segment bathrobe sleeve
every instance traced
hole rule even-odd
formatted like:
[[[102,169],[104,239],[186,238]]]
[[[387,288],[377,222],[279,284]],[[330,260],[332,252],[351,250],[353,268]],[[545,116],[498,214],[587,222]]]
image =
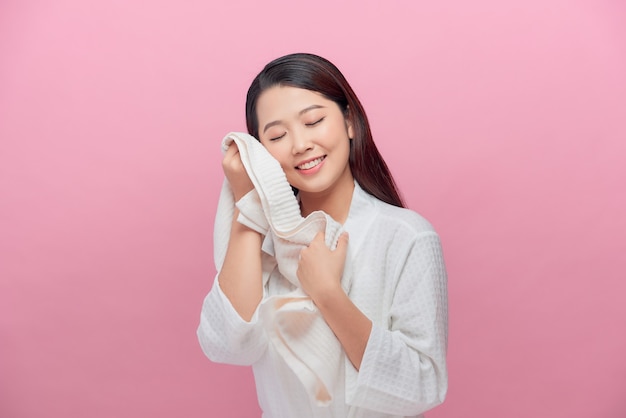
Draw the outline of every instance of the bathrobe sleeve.
[[[204,300],[197,334],[202,350],[209,359],[215,362],[239,365],[251,365],[265,352],[268,340],[264,329],[258,318],[258,306],[249,322],[241,318],[219,286],[219,281],[217,276],[212,288]]]
[[[216,362],[238,365],[250,365],[260,358],[267,346],[268,341],[264,328],[258,318],[258,305],[250,321],[245,321],[234,308],[228,298],[222,291],[219,285],[219,271],[215,278],[212,288],[204,300],[197,334],[202,350],[209,359]],[[264,235],[267,233],[268,225],[263,213],[258,194],[254,189],[236,203],[240,213],[237,221]],[[275,267],[275,261],[263,254],[263,283],[267,282],[268,272]],[[226,229],[216,234],[220,237],[216,242],[225,247],[231,229]]]
[[[385,320],[374,323],[356,379],[347,390],[348,402],[353,405],[390,414],[405,416],[415,416],[443,402],[447,389],[446,351],[447,347],[447,280],[440,242],[435,231],[418,234],[401,257],[395,277],[389,314]]]

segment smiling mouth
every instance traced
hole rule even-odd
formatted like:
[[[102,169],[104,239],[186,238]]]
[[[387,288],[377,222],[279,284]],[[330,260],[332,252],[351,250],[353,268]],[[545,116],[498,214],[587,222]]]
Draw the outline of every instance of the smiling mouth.
[[[302,164],[298,166],[296,166],[296,169],[303,170],[307,170],[313,168],[321,163],[325,158],[325,156],[322,156],[315,159]]]

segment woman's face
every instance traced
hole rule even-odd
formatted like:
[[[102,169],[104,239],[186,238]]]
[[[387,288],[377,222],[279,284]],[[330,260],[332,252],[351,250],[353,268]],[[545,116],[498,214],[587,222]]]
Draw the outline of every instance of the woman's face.
[[[352,123],[346,118],[337,104],[318,93],[309,90],[285,86],[275,86],[264,91],[257,100],[257,113],[259,124],[259,139],[273,157],[278,160],[286,175],[288,182],[302,193],[327,193],[354,182],[349,166],[350,139],[353,135]]]

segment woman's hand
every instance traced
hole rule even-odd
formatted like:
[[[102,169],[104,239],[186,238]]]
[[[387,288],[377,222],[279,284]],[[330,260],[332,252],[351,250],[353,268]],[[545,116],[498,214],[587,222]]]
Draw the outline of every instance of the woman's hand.
[[[254,188],[254,186],[248,175],[242,162],[240,154],[237,146],[233,141],[229,146],[222,161],[222,167],[225,175],[230,185],[233,192],[235,201],[239,200],[250,191]]]
[[[303,290],[316,302],[322,298],[333,294],[337,291],[342,291],[341,286],[341,279],[343,274],[347,252],[348,242],[348,236],[347,232],[342,233],[338,240],[335,251],[329,249],[325,243],[325,236],[324,232],[320,232],[315,237],[308,247],[303,248],[300,253],[300,259],[297,271],[297,275]]]

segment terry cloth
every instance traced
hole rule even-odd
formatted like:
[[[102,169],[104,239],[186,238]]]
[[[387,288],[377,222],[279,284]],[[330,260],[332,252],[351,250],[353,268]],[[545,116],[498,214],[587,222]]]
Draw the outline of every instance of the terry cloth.
[[[305,218],[301,216],[299,204],[278,161],[274,159],[260,142],[248,134],[232,132],[221,141],[223,154],[233,142],[238,147],[242,162],[254,186],[253,190],[241,199],[257,205],[245,204],[246,211],[241,211],[237,221],[265,235],[262,246],[263,251],[275,257],[279,271],[288,280],[298,288],[289,294],[264,298],[259,307],[259,319],[263,324],[273,345],[281,356],[305,387],[311,398],[318,405],[328,405],[332,400],[334,384],[344,354],[340,343],[311,299],[301,290],[296,273],[301,249],[308,245],[320,230],[325,232],[325,243],[331,249],[335,249],[339,237],[343,231],[343,226],[321,211],[314,212]],[[223,265],[236,203],[230,186],[225,178],[218,203],[214,232],[214,255],[216,267],[219,273]],[[347,259],[341,284],[347,291],[350,284],[350,263]]]

